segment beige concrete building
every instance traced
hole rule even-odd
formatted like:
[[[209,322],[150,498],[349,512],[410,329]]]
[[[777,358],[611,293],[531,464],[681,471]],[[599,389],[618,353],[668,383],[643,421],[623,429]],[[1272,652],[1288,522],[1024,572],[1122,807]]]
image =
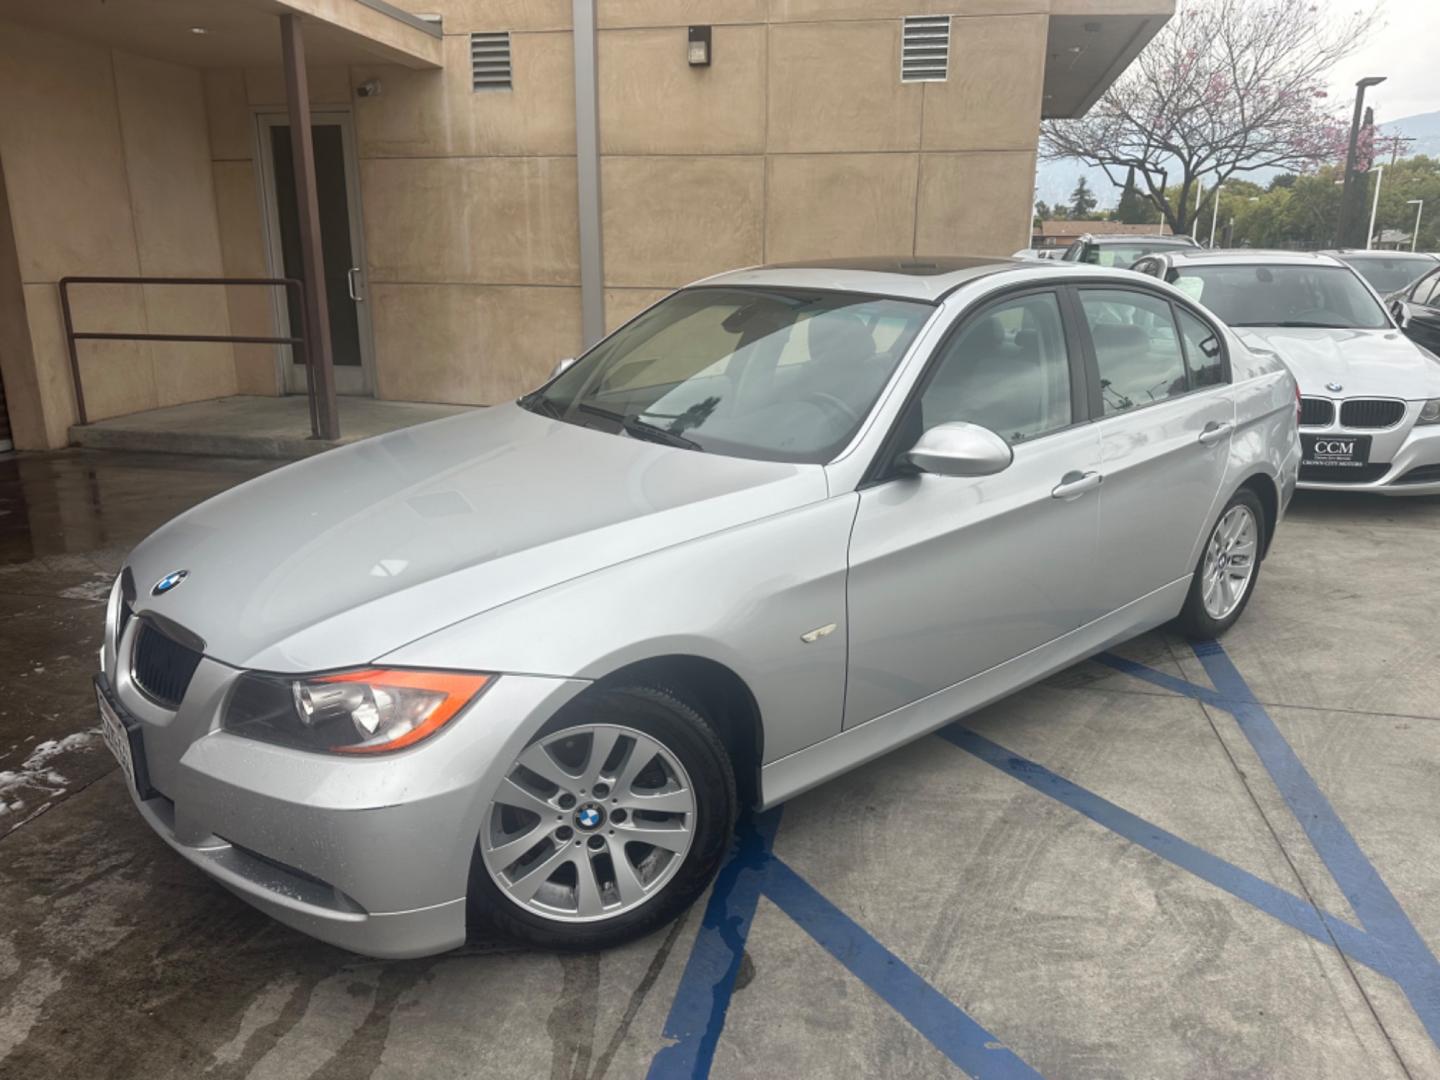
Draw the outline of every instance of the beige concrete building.
[[[281,17],[301,17],[313,123],[316,191],[338,392],[409,401],[494,403],[538,384],[556,361],[689,279],[738,265],[855,254],[980,252],[1006,254],[1029,243],[1038,121],[1084,112],[1166,20],[1174,0],[329,0],[0,0],[0,378],[17,447],[64,446],[79,413],[58,281],[77,276],[242,278],[300,276],[297,197],[280,52]],[[79,339],[74,348],[88,420],[208,398],[305,392],[305,373],[285,345]],[[300,313],[272,286],[71,284],[74,331],[290,337]]]

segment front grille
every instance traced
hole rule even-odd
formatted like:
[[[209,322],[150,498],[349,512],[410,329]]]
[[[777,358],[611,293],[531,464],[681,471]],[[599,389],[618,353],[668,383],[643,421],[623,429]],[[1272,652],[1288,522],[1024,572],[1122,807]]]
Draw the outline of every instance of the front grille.
[[[1440,463],[1415,467],[1404,474],[1394,482],[1400,484],[1411,484],[1434,483],[1440,482]]]
[[[177,642],[163,633],[147,620],[142,619],[136,636],[132,668],[133,681],[145,694],[157,703],[172,709],[178,707],[201,659],[201,653]]]
[[[1310,427],[1322,427],[1329,426],[1334,420],[1334,403],[1328,399],[1303,397],[1301,401],[1299,426]]]
[[[1388,428],[1398,424],[1405,414],[1405,404],[1400,401],[1381,399],[1353,399],[1343,402],[1340,414],[1342,427],[1354,429],[1377,429]]]
[[[1298,479],[1302,482],[1344,484],[1363,484],[1381,479],[1391,468],[1390,463],[1372,463],[1358,466],[1341,466],[1301,465]]]

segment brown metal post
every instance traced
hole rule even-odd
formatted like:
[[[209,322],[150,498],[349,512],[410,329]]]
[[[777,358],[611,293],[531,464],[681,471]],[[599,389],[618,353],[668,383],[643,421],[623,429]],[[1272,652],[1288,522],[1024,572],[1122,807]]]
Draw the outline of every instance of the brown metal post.
[[[313,376],[313,408],[318,421],[316,435],[331,440],[339,438],[339,429],[327,295],[321,239],[307,75],[300,18],[292,14],[280,15],[282,48],[298,209],[301,258],[305,282],[306,330],[309,373]]]

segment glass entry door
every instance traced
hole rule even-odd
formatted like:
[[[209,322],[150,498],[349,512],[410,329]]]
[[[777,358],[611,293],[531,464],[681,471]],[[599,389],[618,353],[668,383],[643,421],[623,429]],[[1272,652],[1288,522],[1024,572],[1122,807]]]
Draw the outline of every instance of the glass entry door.
[[[345,113],[312,113],[317,197],[324,264],[324,287],[329,316],[336,387],[339,394],[367,395],[373,392],[373,360],[358,193],[358,174],[350,116]],[[299,213],[288,119],[284,114],[259,116],[262,180],[269,237],[269,255],[273,275],[305,279],[300,252]],[[305,366],[289,347],[281,347],[284,385],[288,393],[304,393],[307,387]],[[279,323],[298,332],[301,322],[294,295],[277,297]]]

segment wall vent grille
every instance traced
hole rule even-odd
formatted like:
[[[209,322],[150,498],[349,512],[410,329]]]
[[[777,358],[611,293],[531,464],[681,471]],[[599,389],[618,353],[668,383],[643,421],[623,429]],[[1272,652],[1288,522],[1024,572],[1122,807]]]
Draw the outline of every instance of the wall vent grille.
[[[510,38],[509,32],[491,32],[487,33],[471,33],[470,40],[473,91],[512,89],[512,72]]]
[[[913,16],[904,18],[901,57],[901,82],[945,81],[947,77],[951,22],[950,15],[934,16]]]

